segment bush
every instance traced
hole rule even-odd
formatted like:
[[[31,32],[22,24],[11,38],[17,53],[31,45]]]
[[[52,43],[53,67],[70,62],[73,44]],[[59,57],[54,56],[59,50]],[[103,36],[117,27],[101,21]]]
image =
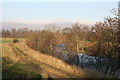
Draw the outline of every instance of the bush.
[[[17,39],[13,39],[13,43],[19,42],[19,40]]]

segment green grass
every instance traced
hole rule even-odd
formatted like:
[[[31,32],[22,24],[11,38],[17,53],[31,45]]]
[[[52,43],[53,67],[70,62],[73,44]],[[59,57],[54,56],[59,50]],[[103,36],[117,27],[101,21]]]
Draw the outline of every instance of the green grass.
[[[10,43],[14,41],[8,41],[0,40],[0,43]]]
[[[7,45],[9,44],[3,44],[3,49],[6,49],[3,51],[5,52],[3,53],[7,55],[2,58],[3,59],[2,64],[2,77],[5,78],[42,78],[40,77],[44,78],[48,78],[49,77],[48,74],[45,73],[36,69],[32,66],[26,63],[20,61],[20,62],[15,63],[14,61],[15,60],[11,58],[13,57],[12,54],[15,54],[16,53],[20,56],[26,58],[27,61],[33,62],[32,61],[31,59],[27,59],[29,57],[25,57],[22,53],[21,55],[21,51],[20,53],[16,48],[14,48],[14,45],[12,50],[11,52],[10,46]],[[63,74],[58,72],[58,71],[52,69],[44,65],[38,64],[38,62],[34,63],[33,61],[34,65],[35,65],[39,66],[41,69],[42,67],[42,69],[47,71],[58,75],[61,76],[68,78],[71,78],[68,76]],[[14,53],[13,50],[14,50],[16,52]]]
[[[13,42],[13,39],[19,39],[21,41],[25,41],[25,39],[23,38],[0,38],[0,43],[9,43]]]
[[[41,71],[37,70],[33,67],[28,64],[23,63],[19,62],[20,63],[15,63],[13,59],[11,58],[14,57],[10,55],[15,54],[13,53],[9,50],[9,46],[6,46],[9,44],[4,44],[3,47],[5,49],[5,53],[8,54],[2,58],[2,78],[49,78],[47,77],[48,75],[47,74],[43,74]]]
[[[5,78],[42,78],[42,77],[39,72],[39,71],[36,70],[29,66],[30,65],[25,64],[21,64],[19,63],[13,64],[11,60],[10,62],[10,59],[8,57],[4,57],[6,58],[3,58],[2,65],[2,69],[3,67],[2,72],[2,77]]]
[[[15,38],[0,38],[0,43],[9,43],[13,42],[13,39]]]

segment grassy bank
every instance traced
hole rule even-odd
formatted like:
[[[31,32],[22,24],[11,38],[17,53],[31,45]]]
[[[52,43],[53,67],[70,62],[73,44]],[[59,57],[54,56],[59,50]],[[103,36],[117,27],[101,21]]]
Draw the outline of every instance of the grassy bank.
[[[3,65],[2,63],[3,66],[1,67],[3,68],[2,71],[2,78],[42,78],[42,77],[39,72],[40,71],[38,71],[26,64],[14,63],[12,63],[11,59],[7,57],[4,57],[2,61]]]
[[[80,78],[94,78],[92,77],[97,78],[99,78],[104,76],[105,75],[99,72],[92,71],[84,69],[81,69],[74,66],[71,66],[67,64],[61,60],[52,56],[43,54],[33,50],[26,46],[25,43],[15,43],[14,46],[15,46],[22,51],[27,55],[35,59],[36,60],[48,65],[49,65],[55,68],[65,72],[72,75],[76,76]],[[110,77],[109,75],[108,77]]]

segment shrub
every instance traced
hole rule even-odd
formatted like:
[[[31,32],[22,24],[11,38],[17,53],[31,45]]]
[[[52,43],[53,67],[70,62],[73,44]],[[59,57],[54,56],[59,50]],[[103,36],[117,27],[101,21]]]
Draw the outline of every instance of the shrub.
[[[17,39],[13,39],[13,43],[19,42],[19,40]]]

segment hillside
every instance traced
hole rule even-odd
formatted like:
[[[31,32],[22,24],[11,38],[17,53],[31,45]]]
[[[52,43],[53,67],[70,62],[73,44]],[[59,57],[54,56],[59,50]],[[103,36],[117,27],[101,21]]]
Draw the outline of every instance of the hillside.
[[[13,75],[15,73],[16,73],[16,77],[22,77],[20,76],[27,78],[27,77],[34,78],[41,78],[39,77],[46,78],[50,78],[48,77],[57,78],[90,78],[94,77],[99,78],[97,77],[101,77],[105,76],[101,73],[90,71],[91,70],[77,68],[77,67],[66,64],[66,63],[59,59],[46,54],[43,54],[31,49],[27,46],[26,46],[24,42],[20,42],[16,43],[3,43],[2,54],[3,52],[3,79],[4,77],[6,78],[5,76],[7,76],[10,74],[4,73],[9,69],[14,71]],[[14,75],[10,76],[7,78],[12,77],[15,77],[13,76]],[[21,75],[24,73],[24,76]],[[96,75],[96,74],[100,74],[101,75]],[[28,75],[29,73],[29,77]],[[17,74],[18,73],[20,74]]]

